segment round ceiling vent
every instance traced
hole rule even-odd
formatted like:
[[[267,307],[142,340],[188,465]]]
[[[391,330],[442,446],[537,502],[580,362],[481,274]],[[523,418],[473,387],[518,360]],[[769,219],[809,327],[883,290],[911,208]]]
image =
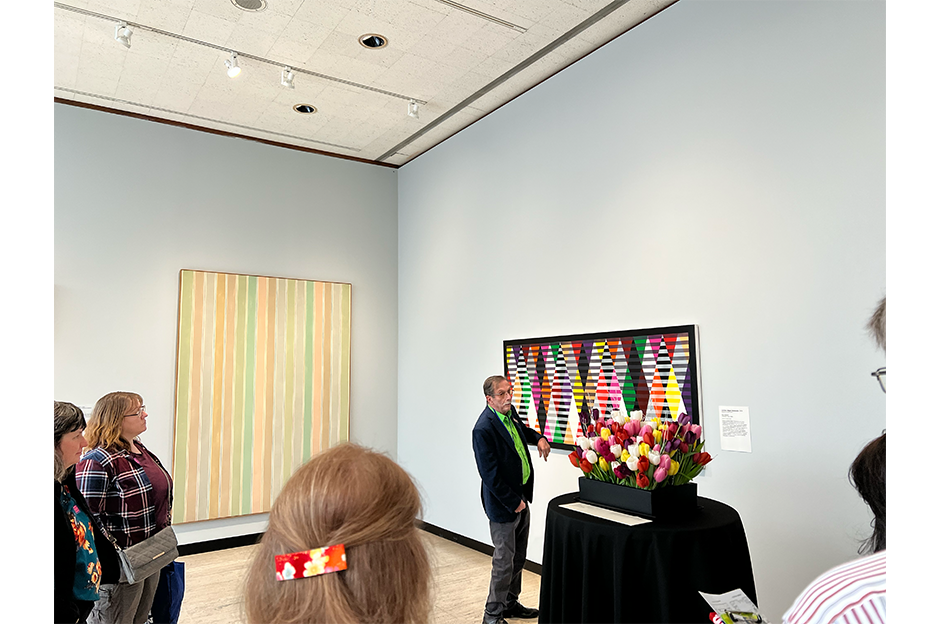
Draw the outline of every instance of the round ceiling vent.
[[[373,49],[381,48],[386,46],[388,42],[387,38],[379,34],[369,33],[371,34],[366,34],[359,37],[359,43],[365,47]]]
[[[241,9],[246,11],[257,12],[264,10],[267,7],[266,0],[231,0],[232,4]]]
[[[312,114],[317,112],[316,107],[308,104],[298,104],[293,106],[293,110],[299,113],[304,114]]]

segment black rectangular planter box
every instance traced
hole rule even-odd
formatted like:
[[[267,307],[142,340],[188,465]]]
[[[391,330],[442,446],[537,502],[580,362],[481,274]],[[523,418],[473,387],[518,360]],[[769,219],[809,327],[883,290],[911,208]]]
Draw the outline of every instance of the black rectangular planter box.
[[[689,483],[679,486],[670,486],[652,490],[646,490],[579,477],[580,501],[640,516],[657,519],[669,519],[688,515],[697,510],[697,487],[695,483]]]

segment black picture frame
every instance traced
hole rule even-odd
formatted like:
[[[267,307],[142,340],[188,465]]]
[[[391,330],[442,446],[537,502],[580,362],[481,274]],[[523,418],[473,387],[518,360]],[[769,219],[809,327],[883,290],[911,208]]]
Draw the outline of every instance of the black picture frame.
[[[605,415],[615,409],[653,411],[653,416],[675,419],[682,412],[689,414],[693,423],[702,424],[701,380],[698,325],[682,325],[507,340],[503,341],[504,376],[513,384],[513,404],[524,422],[547,437],[552,448],[572,450],[583,417],[596,407]]]

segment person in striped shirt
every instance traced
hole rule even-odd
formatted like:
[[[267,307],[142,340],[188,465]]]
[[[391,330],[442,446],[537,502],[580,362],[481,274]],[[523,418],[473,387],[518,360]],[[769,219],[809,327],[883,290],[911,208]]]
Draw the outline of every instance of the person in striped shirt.
[[[883,624],[887,621],[886,610],[887,597],[886,584],[887,567],[886,544],[886,432],[868,443],[855,459],[850,469],[850,480],[873,513],[873,533],[861,546],[859,553],[867,556],[833,568],[818,578],[806,588],[783,617],[783,624]],[[883,298],[869,323],[869,328],[879,346],[885,348],[885,322],[886,302]],[[886,392],[884,367],[872,374],[878,379],[881,389]]]

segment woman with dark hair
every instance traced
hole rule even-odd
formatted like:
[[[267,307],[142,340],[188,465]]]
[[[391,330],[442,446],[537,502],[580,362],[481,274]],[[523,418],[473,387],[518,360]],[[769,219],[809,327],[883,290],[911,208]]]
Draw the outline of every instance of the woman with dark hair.
[[[859,547],[859,554],[869,554],[886,550],[886,432],[871,442],[860,452],[851,466],[849,476],[851,482],[873,513],[874,517],[871,523],[874,533]]]
[[[343,444],[320,453],[298,469],[281,491],[271,509],[268,528],[252,561],[246,578],[245,609],[248,624],[303,623],[315,624],[426,623],[430,614],[430,567],[427,552],[415,523],[421,512],[420,496],[409,475],[390,458],[354,444]]]
[[[863,447],[850,468],[849,478],[874,515],[872,523],[873,533],[860,547],[859,553],[867,556],[834,568],[818,578],[806,588],[783,617],[784,624],[840,624],[852,622],[884,623],[886,619],[886,433]]]
[[[113,547],[102,533],[75,481],[74,465],[78,462],[86,442],[82,434],[86,424],[82,411],[73,404],[55,401],[54,406],[54,441],[55,509],[54,532],[54,622],[59,623],[84,623],[98,598],[100,583],[115,583],[119,575],[117,558]]]
[[[858,552],[867,556],[834,568],[818,578],[806,588],[783,617],[783,624],[843,624],[860,622],[881,623],[886,621],[887,586],[886,580],[886,433],[868,443],[857,456],[850,467],[849,480],[875,516],[871,523],[873,534],[863,542]],[[880,348],[886,349],[886,298],[881,299],[866,326]],[[886,392],[885,370],[883,366],[871,375],[877,379],[882,392]]]
[[[172,501],[172,479],[155,455],[146,449],[138,437],[147,429],[147,412],[140,395],[128,392],[115,392],[104,396],[95,404],[86,432],[89,449],[76,466],[76,481],[91,510],[119,548],[128,548],[150,537],[169,525]],[[133,584],[116,579],[100,587],[100,599],[89,616],[89,621],[96,624],[144,624],[148,619],[160,576],[158,572]]]

